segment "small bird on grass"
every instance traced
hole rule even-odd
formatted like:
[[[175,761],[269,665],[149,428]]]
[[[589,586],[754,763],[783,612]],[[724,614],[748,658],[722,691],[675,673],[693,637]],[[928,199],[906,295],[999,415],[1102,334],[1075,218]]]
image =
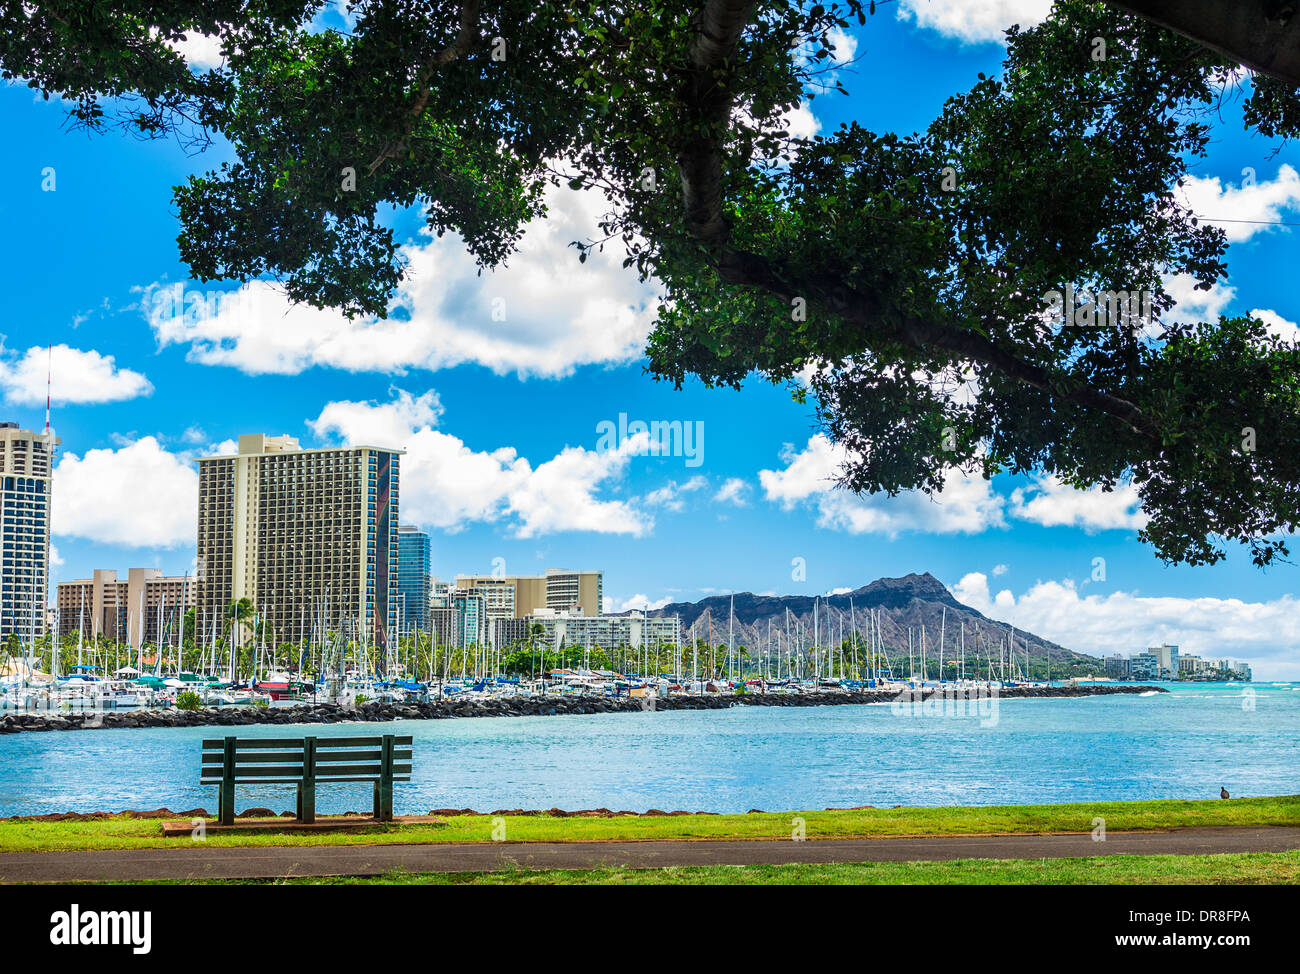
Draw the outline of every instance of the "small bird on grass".
[[[1229,799],[1230,795],[1226,788],[1221,786],[1220,795],[1220,799]]]

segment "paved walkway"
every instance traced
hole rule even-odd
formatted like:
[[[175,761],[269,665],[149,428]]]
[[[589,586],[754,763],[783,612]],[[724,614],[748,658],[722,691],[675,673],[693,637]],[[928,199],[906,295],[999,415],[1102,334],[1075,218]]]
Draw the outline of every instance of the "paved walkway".
[[[399,868],[415,872],[487,871],[506,867],[541,868],[644,867],[810,863],[932,861],[962,858],[1026,859],[1133,854],[1193,854],[1300,850],[1300,827],[1231,827],[1186,829],[1152,833],[1108,833],[1104,842],[1094,842],[1089,834],[937,837],[790,841],[682,841],[385,845],[299,848],[210,848],[199,844],[136,850],[0,853],[0,882],[65,882],[161,879],[247,879],[301,876],[378,875]]]

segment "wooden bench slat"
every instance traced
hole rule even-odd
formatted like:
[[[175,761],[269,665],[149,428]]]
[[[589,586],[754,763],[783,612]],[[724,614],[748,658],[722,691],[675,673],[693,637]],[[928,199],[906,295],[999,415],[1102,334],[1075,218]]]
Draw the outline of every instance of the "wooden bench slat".
[[[288,739],[284,738],[235,738],[237,751],[263,749],[284,749],[301,748],[303,744],[303,738]],[[221,750],[224,746],[224,739],[203,739],[203,750]]]
[[[265,766],[261,765],[246,767],[237,765],[235,771],[235,779],[250,778],[258,778],[278,776],[296,776],[299,780],[303,774],[301,766],[296,767],[286,766]],[[223,769],[216,767],[211,768],[205,767],[202,772],[202,777],[221,779],[224,775]]]
[[[247,749],[302,748],[303,738],[288,739],[278,738],[235,738],[237,752]],[[349,748],[366,747],[378,748],[382,746],[382,737],[317,737],[317,749],[345,747]],[[205,750],[221,750],[224,746],[224,738],[203,739],[201,747]],[[394,736],[394,745],[410,747],[413,743],[413,736]]]
[[[237,765],[235,769],[235,779],[260,778],[277,775],[302,777],[302,766],[269,766],[257,765],[251,766]],[[381,765],[376,764],[342,764],[327,766],[326,770],[317,772],[316,780],[322,780],[327,775],[367,775],[378,779],[381,774]],[[216,765],[202,768],[201,778],[221,779],[225,771]],[[413,767],[409,764],[396,764],[392,765],[394,774],[410,774]]]
[[[316,780],[319,783],[361,782],[370,783],[376,780],[373,776],[343,776],[337,777],[323,776],[318,776]],[[406,775],[395,775],[392,780],[395,782],[408,782],[412,779]]]
[[[372,750],[317,752],[317,765],[327,765],[345,762],[378,762],[382,760],[382,749]],[[412,760],[413,750],[400,750],[394,749],[393,754],[395,760]]]
[[[330,738],[322,737],[317,739],[317,748],[360,747],[369,747],[378,748],[382,747],[383,737],[352,737]],[[394,736],[394,746],[411,746],[414,738],[410,736]]]
[[[245,754],[236,752],[236,764],[253,763],[302,763],[304,754],[300,748],[297,752],[258,752]],[[204,765],[222,765],[224,756],[220,753],[215,754],[204,754],[201,760]]]

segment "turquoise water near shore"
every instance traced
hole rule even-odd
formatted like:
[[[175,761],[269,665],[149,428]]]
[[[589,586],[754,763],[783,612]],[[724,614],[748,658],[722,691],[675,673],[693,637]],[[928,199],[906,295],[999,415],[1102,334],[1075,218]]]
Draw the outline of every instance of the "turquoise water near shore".
[[[882,704],[802,708],[739,707],[728,710],[395,722],[391,724],[239,728],[244,737],[391,732],[414,735],[416,751],[414,780],[396,787],[395,804],[398,813],[422,813],[434,808],[597,808],[734,812],[858,806],[1050,803],[1077,801],[1217,797],[1221,784],[1235,796],[1300,794],[1300,684],[1208,685],[1171,685],[1169,694],[998,701],[996,711],[960,716],[917,716]],[[29,733],[0,737],[0,816],[103,810],[215,807],[215,788],[198,784],[200,739],[226,733],[217,727]],[[336,785],[320,787],[317,806],[323,813],[369,808],[368,785]],[[293,789],[288,786],[241,787],[237,807],[293,808]]]

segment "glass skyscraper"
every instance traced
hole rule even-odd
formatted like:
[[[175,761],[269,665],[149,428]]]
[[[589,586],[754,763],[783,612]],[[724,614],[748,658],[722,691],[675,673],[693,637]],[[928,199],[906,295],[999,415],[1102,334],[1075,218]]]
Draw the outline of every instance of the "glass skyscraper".
[[[397,599],[399,607],[404,606],[403,627],[407,632],[428,629],[430,601],[432,590],[431,563],[431,537],[413,526],[401,525],[398,529],[398,548]]]
[[[48,584],[50,526],[50,504],[54,452],[60,441],[50,433],[19,429],[17,422],[0,422],[0,547],[0,640],[15,634],[26,648],[45,631]]]

